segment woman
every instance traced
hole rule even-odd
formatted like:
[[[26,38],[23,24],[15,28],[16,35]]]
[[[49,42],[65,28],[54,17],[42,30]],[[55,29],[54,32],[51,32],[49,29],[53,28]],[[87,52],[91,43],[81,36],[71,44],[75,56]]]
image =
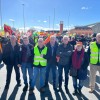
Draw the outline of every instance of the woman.
[[[74,73],[75,74],[76,71],[76,75],[72,75],[70,76],[72,76],[74,89],[73,95],[78,94],[76,93],[82,94],[81,90],[82,90],[83,85],[83,81],[87,78],[87,68],[89,64],[89,60],[88,56],[83,47],[83,46],[82,42],[77,42],[76,45],[75,51],[73,52],[72,57],[72,65],[71,70],[74,69],[75,71],[73,71]],[[79,84],[78,85],[77,80],[79,80]]]

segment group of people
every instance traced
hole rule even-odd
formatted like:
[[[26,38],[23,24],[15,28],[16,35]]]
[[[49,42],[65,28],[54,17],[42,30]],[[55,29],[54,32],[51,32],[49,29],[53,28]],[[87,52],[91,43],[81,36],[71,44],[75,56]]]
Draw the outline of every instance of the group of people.
[[[20,87],[21,85],[20,73],[19,69],[20,67],[23,75],[24,85],[23,92],[27,91],[29,87],[29,93],[32,94],[35,88],[37,77],[38,79],[38,74],[40,79],[39,81],[40,83],[40,92],[45,92],[45,88],[49,86],[48,81],[49,81],[49,77],[50,69],[52,70],[52,74],[53,86],[54,91],[58,91],[57,86],[57,77],[56,73],[58,68],[58,77],[59,91],[62,91],[63,71],[64,68],[64,70],[65,84],[64,84],[66,92],[69,93],[68,85],[69,75],[73,76],[72,77],[74,90],[73,95],[78,94],[76,93],[82,94],[81,89],[82,91],[83,84],[87,77],[87,72],[89,64],[90,62],[90,93],[93,93],[95,89],[95,83],[96,73],[98,70],[100,74],[100,33],[98,33],[96,37],[96,41],[90,43],[90,45],[87,51],[85,49],[82,42],[78,41],[73,49],[73,46],[69,43],[70,39],[68,36],[64,35],[62,39],[62,43],[60,45],[56,42],[56,38],[53,34],[50,38],[50,42],[45,45],[44,44],[44,40],[43,38],[39,38],[36,44],[37,45],[33,45],[29,42],[29,38],[27,36],[23,36],[23,43],[21,44],[17,43],[17,39],[15,35],[10,36],[10,41],[3,45],[2,46],[2,51],[0,51],[0,55],[2,55],[2,60],[6,66],[7,73],[6,80],[5,90],[8,90],[10,84],[12,71],[13,69],[14,68],[16,75],[17,86]],[[29,77],[29,81],[28,83],[27,76],[27,70],[28,72]],[[79,80],[79,82],[76,81]]]

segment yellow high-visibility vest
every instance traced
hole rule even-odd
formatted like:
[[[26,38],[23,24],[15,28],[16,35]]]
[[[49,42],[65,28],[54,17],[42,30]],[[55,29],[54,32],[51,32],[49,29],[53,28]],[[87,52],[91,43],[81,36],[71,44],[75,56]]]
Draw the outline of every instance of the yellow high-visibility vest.
[[[47,60],[40,56],[42,55],[46,55],[47,53],[47,49],[46,45],[40,54],[39,50],[37,46],[34,47],[34,51],[35,57],[34,55],[34,60],[33,64],[37,66],[40,64],[42,66],[46,66],[47,64]]]
[[[98,54],[99,50],[97,46],[96,42],[91,42],[90,45],[90,52],[91,50],[90,59],[90,63],[93,64],[97,64],[98,62]],[[99,55],[99,63],[100,61],[100,53]]]

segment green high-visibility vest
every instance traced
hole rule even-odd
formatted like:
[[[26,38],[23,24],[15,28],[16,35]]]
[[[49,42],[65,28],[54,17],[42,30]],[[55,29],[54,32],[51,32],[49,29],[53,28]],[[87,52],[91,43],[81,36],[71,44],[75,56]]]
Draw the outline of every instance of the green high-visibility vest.
[[[46,66],[47,64],[47,60],[42,57],[41,58],[41,54],[44,55],[48,54],[47,53],[47,47],[45,46],[41,53],[39,51],[38,47],[36,46],[34,47],[34,51],[35,57],[34,55],[34,60],[33,64],[37,66],[40,64],[42,66]]]
[[[38,42],[38,38],[35,38],[35,43],[37,43]]]
[[[90,55],[90,63],[93,64],[97,64],[98,62],[98,54],[99,50],[97,46],[96,42],[91,42],[90,45],[91,54]],[[100,54],[99,56],[99,63],[100,61]]]

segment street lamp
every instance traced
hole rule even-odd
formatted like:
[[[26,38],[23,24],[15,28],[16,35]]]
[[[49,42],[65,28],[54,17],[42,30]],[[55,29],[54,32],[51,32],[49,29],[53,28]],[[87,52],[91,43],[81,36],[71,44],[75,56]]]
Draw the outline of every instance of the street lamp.
[[[24,33],[25,31],[25,21],[24,10],[24,6],[26,5],[22,4],[23,8],[23,19],[24,29]]]
[[[54,33],[54,29],[55,19],[55,7],[54,9],[54,14],[53,25],[53,31]]]
[[[50,15],[49,17],[49,31],[50,29]]]
[[[2,13],[1,4],[1,0],[0,1],[0,13],[1,25],[1,30],[2,28]]]
[[[11,19],[8,19],[12,22],[12,26],[14,29],[14,24],[15,20]]]

